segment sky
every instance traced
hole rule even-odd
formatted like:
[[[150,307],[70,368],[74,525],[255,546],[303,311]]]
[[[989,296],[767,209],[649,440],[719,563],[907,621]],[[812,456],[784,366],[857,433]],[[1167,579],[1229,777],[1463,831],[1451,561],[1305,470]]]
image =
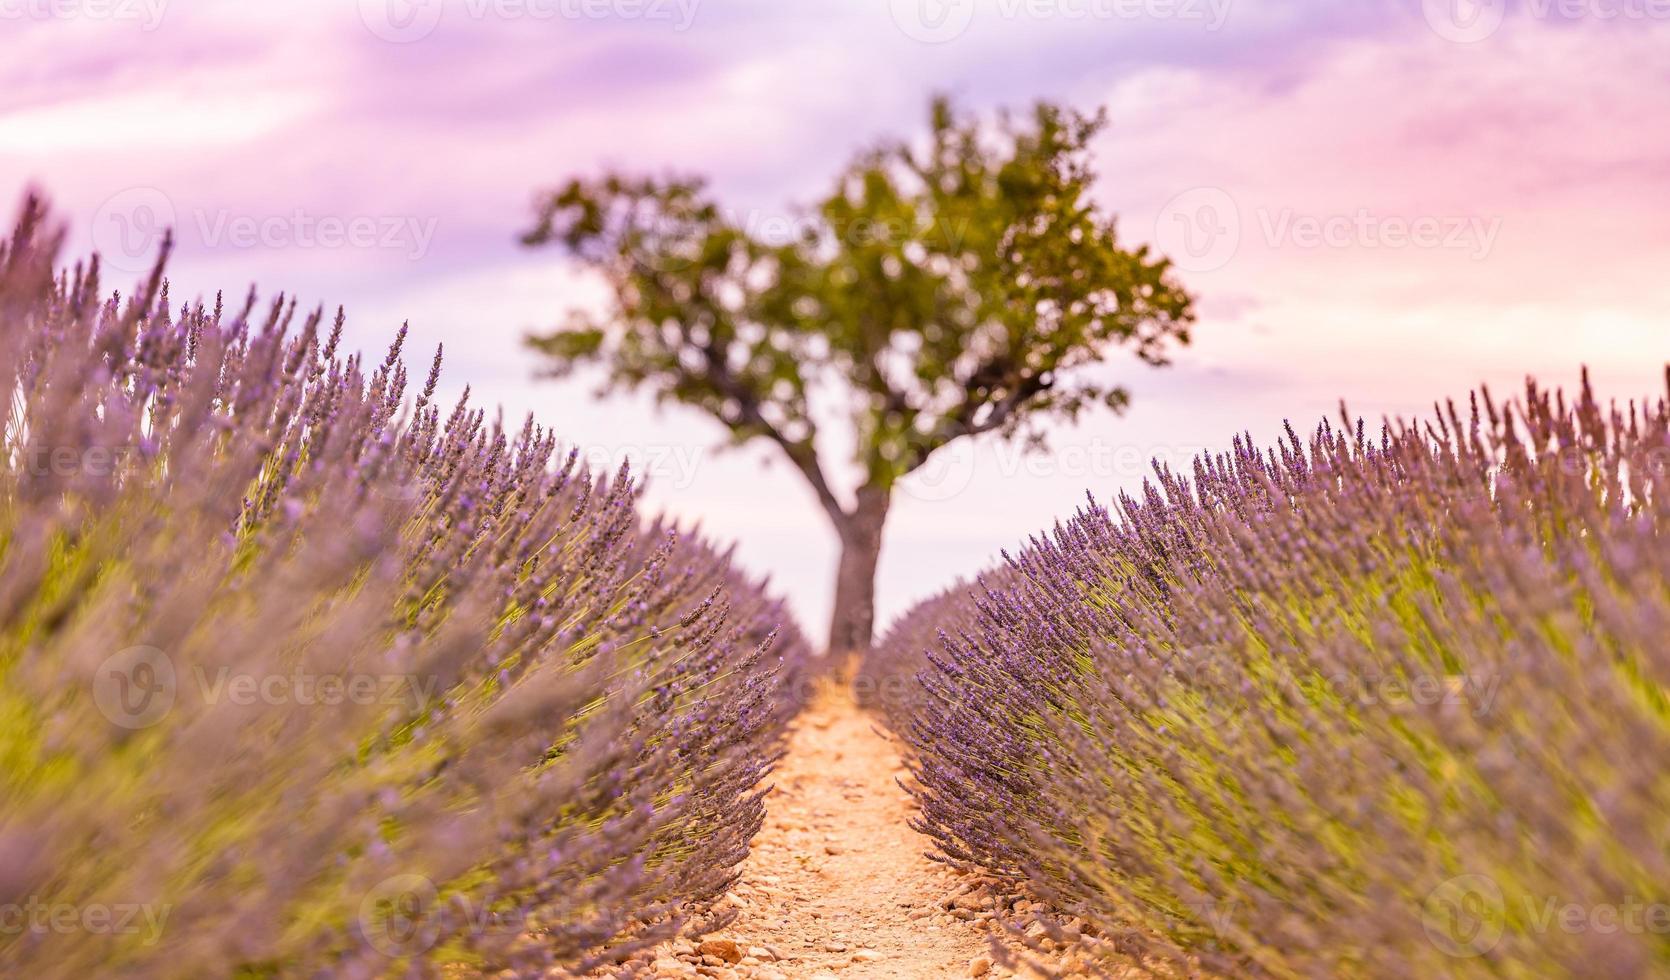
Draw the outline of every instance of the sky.
[[[11,210],[29,187],[48,194],[78,256],[97,249],[121,286],[147,268],[165,226],[179,239],[170,277],[175,300],[260,290],[347,309],[349,343],[377,351],[409,320],[409,360],[425,363],[437,342],[448,348],[442,393],[501,407],[513,424],[530,410],[600,466],[630,458],[648,478],[647,504],[736,547],[739,559],[785,594],[807,631],[821,639],[828,615],[836,542],[809,490],[765,447],[719,451],[720,427],[695,412],[628,396],[599,401],[587,380],[543,381],[521,338],[601,299],[602,287],[555,252],[519,247],[538,190],[603,169],[705,175],[732,213],[765,223],[821,193],[852,155],[878,139],[923,133],[929,97],[942,92],[980,113],[1049,99],[1110,114],[1096,148],[1099,202],[1117,216],[1125,245],[1150,244],[1172,258],[1199,302],[1194,344],[1160,370],[1116,350],[1096,371],[1130,387],[1133,407],[1053,429],[1050,454],[1028,456],[990,436],[943,451],[899,490],[883,547],[877,604],[884,620],[986,566],[1084,501],[1139,487],[1153,458],[1179,465],[1245,431],[1263,441],[1347,409],[1370,420],[1419,413],[1482,382],[1508,393],[1529,376],[1570,386],[1586,364],[1604,397],[1663,396],[1670,353],[1670,0],[792,0],[230,0],[0,0],[0,208]]]

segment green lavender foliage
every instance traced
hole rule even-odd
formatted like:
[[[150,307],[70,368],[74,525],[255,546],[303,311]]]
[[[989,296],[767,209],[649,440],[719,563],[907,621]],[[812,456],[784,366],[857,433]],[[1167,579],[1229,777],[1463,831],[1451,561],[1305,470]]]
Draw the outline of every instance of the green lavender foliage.
[[[1641,977],[1670,975],[1670,401],[1600,404],[1586,380],[1575,400],[1528,383],[1523,396],[1503,405],[1480,391],[1467,409],[1446,403],[1425,423],[1388,423],[1378,439],[1327,424],[1263,452],[1242,438],[1231,453],[1199,459],[1188,477],[1161,469],[1140,495],[1082,509],[978,580],[912,610],[863,666],[860,687],[910,745],[920,821],[944,860],[1024,882],[1060,910],[1083,919],[1086,944],[1178,971],[1264,977]]]
[[[538,424],[508,431],[463,400],[447,413],[434,401],[440,352],[421,391],[409,398],[400,337],[380,361],[338,352],[342,328],[281,298],[239,310],[169,303],[162,263],[131,297],[105,293],[96,261],[59,269],[61,234],[33,200],[0,253],[0,374],[6,467],[0,471],[0,906],[12,913],[0,935],[0,973],[29,977],[408,976],[508,971],[509,976],[567,975],[620,959],[684,926],[697,932],[723,921],[712,914],[762,818],[759,784],[777,755],[806,650],[780,606],[710,546],[640,516],[631,474],[590,474]]]

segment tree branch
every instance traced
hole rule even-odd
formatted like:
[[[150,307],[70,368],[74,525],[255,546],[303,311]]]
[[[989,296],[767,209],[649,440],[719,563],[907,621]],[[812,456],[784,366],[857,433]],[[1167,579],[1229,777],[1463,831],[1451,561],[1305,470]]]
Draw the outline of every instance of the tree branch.
[[[814,439],[791,440],[764,416],[760,402],[755,393],[731,373],[721,352],[709,345],[701,345],[708,376],[715,389],[736,402],[743,423],[762,434],[780,448],[786,457],[811,485],[820,504],[838,530],[848,521],[849,515],[833,492],[817,458]]]
[[[954,412],[948,415],[932,436],[918,444],[913,458],[904,469],[903,473],[909,473],[922,465],[934,450],[958,438],[977,435],[1003,427],[1026,402],[1053,387],[1054,374],[1047,378],[1037,374],[1024,377],[1014,384],[1009,393],[995,403],[969,397]],[[976,423],[973,419],[981,407],[989,404],[993,410],[983,419]]]

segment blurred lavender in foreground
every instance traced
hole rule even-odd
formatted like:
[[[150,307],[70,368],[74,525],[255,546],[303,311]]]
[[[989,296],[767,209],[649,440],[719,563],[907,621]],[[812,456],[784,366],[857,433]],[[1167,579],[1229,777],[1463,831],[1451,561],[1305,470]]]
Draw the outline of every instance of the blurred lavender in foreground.
[[[762,818],[759,784],[777,755],[807,650],[782,608],[710,546],[640,519],[631,477],[588,474],[534,421],[508,432],[462,401],[448,413],[433,401],[440,355],[411,403],[399,338],[380,362],[338,352],[340,329],[282,299],[237,310],[170,305],[161,265],[133,297],[105,296],[96,261],[55,273],[60,235],[32,200],[0,257],[0,379],[7,465],[0,479],[0,973],[30,977],[419,976],[477,970],[535,977],[618,960],[680,928],[704,930]]]
[[[1161,469],[1139,500],[1123,494],[1112,512],[1092,503],[978,581],[923,604],[899,622],[861,671],[860,689],[911,745],[921,829],[935,838],[944,860],[1021,881],[1085,928],[1010,922],[1033,937],[1135,955],[1177,970],[1273,977],[1651,977],[1670,972],[1670,402],[1601,406],[1585,381],[1574,403],[1529,381],[1523,399],[1503,406],[1482,391],[1465,411],[1450,403],[1424,424],[1389,424],[1377,440],[1326,425],[1264,453],[1240,439],[1231,453],[1197,461],[1190,479]]]

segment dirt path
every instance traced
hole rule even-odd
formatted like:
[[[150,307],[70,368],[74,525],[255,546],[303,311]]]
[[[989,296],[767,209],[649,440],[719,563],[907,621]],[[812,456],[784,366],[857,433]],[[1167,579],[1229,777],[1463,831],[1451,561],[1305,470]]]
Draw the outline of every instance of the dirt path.
[[[775,777],[766,822],[743,869],[742,880],[728,901],[738,906],[738,921],[697,949],[685,944],[659,952],[654,977],[747,977],[761,980],[886,978],[894,980],[980,976],[989,964],[980,900],[966,896],[968,908],[945,908],[951,897],[968,886],[923,855],[930,843],[907,826],[913,811],[908,796],[894,781],[904,773],[897,749],[873,729],[874,718],[858,710],[845,690],[831,689],[820,694],[798,721],[788,752]]]

